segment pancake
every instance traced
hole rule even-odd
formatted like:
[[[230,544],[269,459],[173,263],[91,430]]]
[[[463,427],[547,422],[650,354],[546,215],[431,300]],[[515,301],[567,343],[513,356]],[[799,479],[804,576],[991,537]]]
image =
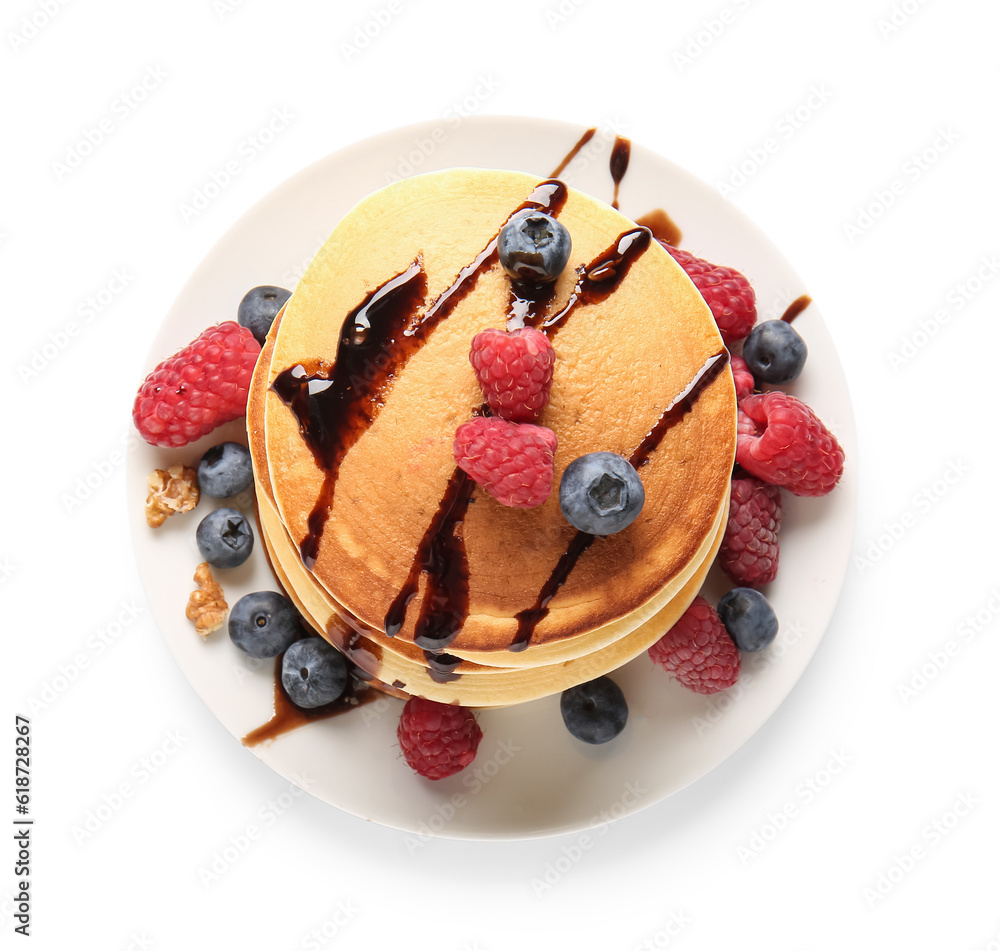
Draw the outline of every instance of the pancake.
[[[413,573],[414,558],[456,473],[450,449],[455,428],[475,412],[483,400],[467,357],[470,339],[480,329],[505,326],[510,309],[511,287],[491,253],[491,243],[508,216],[531,196],[547,198],[537,179],[520,173],[463,169],[406,179],[365,199],[342,220],[294,292],[258,366],[259,392],[247,411],[258,486],[268,495],[281,530],[268,533],[273,547],[306,562],[304,586],[314,586],[317,599],[354,617],[382,649],[405,658],[428,600],[428,572],[420,572],[396,637],[385,636],[386,618]],[[577,272],[622,246],[619,237],[635,232],[635,225],[611,207],[570,189],[557,215],[573,235],[574,253],[547,306],[539,305],[533,319],[565,313],[565,321],[547,328],[557,355],[551,399],[538,422],[557,432],[556,482],[568,462],[587,451],[610,450],[632,457],[672,405],[677,419],[639,469],[647,494],[643,513],[627,530],[586,545],[546,606],[539,599],[579,537],[561,516],[556,496],[531,511],[505,508],[474,487],[451,554],[468,584],[468,609],[451,611],[455,636],[444,645],[450,654],[490,667],[539,669],[601,651],[679,601],[711,553],[725,505],[735,443],[735,396],[729,370],[719,374],[690,400],[690,388],[725,351],[706,304],[678,265],[653,241],[622,265],[612,293],[599,297]],[[300,407],[318,407],[338,376],[338,360],[359,392],[334,440],[317,439]],[[380,305],[361,314],[397,322],[397,335],[365,342],[367,354],[339,347],[344,320],[364,303]],[[510,650],[527,632],[528,650]]]

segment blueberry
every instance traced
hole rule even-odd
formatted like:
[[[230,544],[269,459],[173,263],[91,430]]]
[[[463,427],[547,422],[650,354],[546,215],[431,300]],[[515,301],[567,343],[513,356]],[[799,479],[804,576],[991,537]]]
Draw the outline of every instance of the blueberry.
[[[765,596],[753,588],[737,587],[725,594],[718,603],[717,611],[724,626],[740,651],[754,652],[762,650],[771,644],[778,631],[778,620]]]
[[[321,637],[310,637],[295,642],[285,652],[282,662],[281,682],[290,699],[297,706],[308,709],[331,703],[339,698],[346,688],[348,677],[347,663],[343,655]]]
[[[774,384],[785,384],[797,378],[801,371],[807,356],[807,347],[799,333],[786,321],[776,319],[765,321],[756,325],[744,341],[743,356],[756,381]]]
[[[502,229],[498,237],[498,249],[500,264],[512,279],[536,283],[549,283],[555,281],[565,268],[571,252],[572,242],[568,230],[559,222],[550,216],[540,212],[526,211],[514,216]]]
[[[228,624],[229,635],[233,643],[242,651],[254,658],[268,658],[276,656],[286,649],[303,634],[301,618],[296,608],[285,596],[273,591],[257,591],[240,598],[231,609]]]
[[[628,709],[623,693],[616,683],[605,675],[589,682],[568,689],[561,694],[560,708],[565,725],[571,734],[582,741],[593,744],[609,742],[621,733],[627,723]]]
[[[249,450],[244,445],[234,442],[225,442],[211,448],[203,455],[198,468],[198,482],[200,490],[209,496],[217,498],[227,498],[245,490],[253,484],[253,471]]]
[[[253,548],[254,537],[252,529],[246,517],[236,509],[224,507],[214,510],[202,519],[196,531],[196,541],[202,557],[211,565],[220,568],[234,568],[246,561]]]
[[[257,341],[263,346],[265,338],[276,315],[291,295],[289,290],[277,286],[263,285],[252,288],[242,299],[238,308],[238,323],[249,329]]]
[[[608,535],[624,529],[639,515],[644,503],[644,488],[637,472],[624,456],[610,452],[595,452],[578,457],[567,466],[560,481],[559,499],[562,512],[567,521],[579,530],[597,535]]]

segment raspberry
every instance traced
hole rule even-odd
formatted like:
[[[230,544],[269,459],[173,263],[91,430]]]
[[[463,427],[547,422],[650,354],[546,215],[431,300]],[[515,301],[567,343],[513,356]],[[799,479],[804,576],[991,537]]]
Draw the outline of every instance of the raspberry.
[[[447,704],[412,696],[404,706],[397,729],[398,742],[408,765],[420,775],[433,780],[441,779],[459,772],[472,762],[482,738],[482,732],[471,710],[461,706]]]
[[[226,321],[205,331],[187,346],[160,364],[147,376],[136,397],[133,409],[133,421],[141,436],[152,445],[178,448],[204,436],[221,424],[245,415],[249,387],[260,347],[250,331],[233,321]]]
[[[737,399],[739,401],[752,394],[755,386],[755,381],[753,375],[742,356],[738,355],[731,355],[730,364],[734,379]]]
[[[542,504],[550,495],[553,478],[553,458],[557,443],[555,433],[546,427],[486,417],[476,417],[457,428],[454,443],[454,457],[459,466],[501,503],[511,507],[530,508]]]
[[[729,577],[739,585],[757,588],[774,580],[778,568],[779,548],[777,538],[781,520],[780,488],[751,477],[733,477],[731,485],[730,504],[727,524],[718,557],[720,565]]]
[[[703,597],[698,596],[668,632],[647,651],[651,659],[687,688],[702,694],[712,694],[731,686],[739,676],[741,660],[739,651],[724,627],[715,609]]]
[[[536,418],[548,401],[553,372],[555,353],[547,337],[537,329],[526,327],[510,332],[491,329],[478,333],[473,339],[470,352],[470,360],[487,401],[494,415],[515,422],[528,422]]]
[[[736,461],[748,472],[767,482],[785,487],[794,494],[802,496],[821,496],[830,492],[841,478],[844,465],[844,453],[836,439],[807,405],[796,398],[781,391],[771,391],[746,397],[740,404],[741,426],[737,438]],[[754,425],[754,433],[744,432],[750,424]]]
[[[663,246],[686,272],[708,304],[726,344],[745,337],[751,330],[756,320],[755,294],[747,278],[737,270],[728,267],[713,264],[686,251],[660,242]]]

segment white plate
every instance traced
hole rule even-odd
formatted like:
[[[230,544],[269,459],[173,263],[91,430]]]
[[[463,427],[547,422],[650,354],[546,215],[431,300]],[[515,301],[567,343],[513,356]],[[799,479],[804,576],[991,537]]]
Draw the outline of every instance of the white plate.
[[[294,731],[253,752],[277,772],[343,811],[412,833],[460,838],[517,838],[579,831],[649,806],[701,777],[741,746],[782,703],[814,653],[833,612],[847,566],[855,518],[855,444],[852,411],[842,370],[815,303],[796,320],[810,350],[807,368],[792,390],[815,408],[843,442],[848,462],[843,483],[825,499],[798,499],[786,493],[780,574],[767,592],[782,624],[775,644],[763,654],[745,656],[741,682],[721,694],[706,698],[681,688],[642,656],[614,674],[630,704],[630,720],[622,736],[602,747],[588,747],[566,733],[555,697],[479,715],[484,737],[475,764],[456,776],[434,783],[414,775],[399,755],[394,735],[402,702],[391,698]],[[251,286],[268,283],[292,287],[340,217],[360,198],[400,175],[461,165],[520,169],[546,178],[584,129],[541,120],[488,117],[413,126],[361,142],[308,167],[256,205],[231,228],[192,276],[168,314],[149,354],[150,367],[219,320],[235,318],[237,303]],[[274,662],[245,659],[222,630],[203,643],[183,614],[197,561],[194,528],[213,501],[155,531],[146,526],[141,512],[147,473],[177,461],[192,462],[221,438],[244,438],[241,423],[235,423],[178,452],[143,446],[130,457],[127,483],[136,560],[153,613],[180,667],[210,709],[237,739],[271,718]],[[682,246],[743,271],[754,283],[761,317],[777,317],[805,288],[768,239],[712,189],[640,145],[634,145],[620,196],[621,209],[633,217],[663,207],[683,231]],[[561,176],[570,184],[610,202],[613,188],[608,163],[614,134],[600,131]],[[258,542],[251,560],[239,569],[218,573],[230,604],[249,591],[276,587]],[[710,575],[712,598],[727,586]]]

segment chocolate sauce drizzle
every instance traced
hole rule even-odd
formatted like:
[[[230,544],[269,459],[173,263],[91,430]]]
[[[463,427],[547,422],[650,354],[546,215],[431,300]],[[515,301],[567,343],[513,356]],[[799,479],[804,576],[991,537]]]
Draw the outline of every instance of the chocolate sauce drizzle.
[[[812,297],[803,294],[790,304],[782,316],[781,320],[788,323],[792,323],[798,315],[812,303]]]
[[[566,303],[558,313],[536,320],[536,324],[551,338],[556,334],[577,307],[604,301],[618,288],[634,263],[649,247],[652,237],[649,229],[638,227],[621,234],[609,248],[599,254],[589,263],[577,269],[578,279]]]
[[[462,676],[454,671],[462,662],[462,658],[442,652],[437,652],[425,650],[424,655],[429,668],[429,674],[434,681],[440,684],[444,684],[458,680]]]
[[[531,283],[512,280],[511,282],[506,329],[512,331],[534,323],[534,317],[549,305],[554,295],[557,282]]]
[[[630,158],[631,144],[627,138],[616,135],[609,162],[610,171],[614,186],[612,205],[615,209],[619,209],[619,190],[621,182],[627,170]]]
[[[413,639],[414,643],[428,651],[442,651],[457,635],[468,613],[469,574],[464,541],[460,530],[476,483],[457,466],[450,478],[442,500],[419,545],[405,583],[385,614],[385,629],[387,636],[394,637],[403,625],[408,605],[417,592],[421,574],[427,573],[428,579]]]
[[[314,566],[325,524],[330,512],[340,466],[347,453],[378,415],[387,384],[415,347],[407,344],[404,334],[426,292],[426,275],[420,259],[370,293],[345,319],[334,366],[331,370],[310,374],[301,364],[283,371],[273,382],[272,389],[297,417],[301,433],[317,464],[325,472],[323,486],[308,519],[308,533],[300,543],[300,552],[304,566],[311,570]]]
[[[324,476],[323,486],[308,519],[308,532],[299,547],[303,565],[311,571],[315,565],[325,525],[331,511],[339,468],[348,451],[371,425],[382,406],[388,385],[434,330],[473,289],[480,276],[496,261],[499,229],[473,261],[459,272],[452,284],[418,315],[426,294],[426,274],[420,259],[373,291],[345,318],[333,369],[310,372],[301,364],[285,370],[274,381],[271,387],[296,416],[302,434]],[[526,209],[557,215],[566,201],[567,189],[561,181],[549,179],[539,184],[504,222]]]
[[[382,694],[364,682],[350,677],[344,692],[336,701],[310,710],[303,709],[294,705],[281,683],[281,656],[275,659],[274,688],[274,714],[268,722],[248,732],[242,739],[243,746],[253,747],[269,741],[308,723],[331,718],[378,699]]]
[[[647,463],[651,454],[657,449],[667,432],[681,421],[692,409],[701,395],[719,375],[729,362],[729,351],[724,348],[706,361],[689,384],[662,413],[652,428],[628,458],[633,467],[638,469]],[[549,603],[568,578],[579,559],[599,536],[578,530],[542,588],[533,606],[520,612],[515,616],[518,622],[517,632],[509,650],[522,651],[528,647],[538,624],[549,612]]]
[[[592,127],[587,129],[576,143],[550,175],[550,178],[556,178],[560,175],[579,152],[593,137],[597,131],[597,127]]]

